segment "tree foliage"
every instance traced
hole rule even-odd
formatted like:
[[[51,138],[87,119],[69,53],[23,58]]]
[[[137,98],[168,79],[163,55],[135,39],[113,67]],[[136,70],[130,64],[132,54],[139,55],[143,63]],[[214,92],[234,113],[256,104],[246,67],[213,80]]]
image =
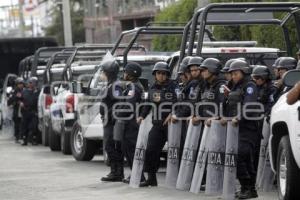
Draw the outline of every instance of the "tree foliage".
[[[159,23],[160,22],[173,22],[186,23],[192,18],[194,11],[195,8],[197,8],[197,0],[181,0],[176,3],[166,8],[155,17],[155,22]],[[178,50],[181,42],[181,36],[177,36],[173,35],[174,36],[159,36],[155,38],[154,38],[153,42],[154,50],[165,51],[174,51]]]
[[[73,43],[78,43],[85,42],[85,33],[83,23],[84,15],[84,11],[82,3],[84,1],[80,0],[70,0],[71,16],[71,21],[72,33]],[[57,8],[54,8],[54,11],[52,17],[52,24],[51,24],[43,29],[45,29],[46,36],[50,36],[55,37],[60,45],[64,45],[64,41],[63,24],[62,13],[58,6]],[[75,6],[75,4],[79,4],[80,6]],[[76,7],[80,9],[75,10]]]

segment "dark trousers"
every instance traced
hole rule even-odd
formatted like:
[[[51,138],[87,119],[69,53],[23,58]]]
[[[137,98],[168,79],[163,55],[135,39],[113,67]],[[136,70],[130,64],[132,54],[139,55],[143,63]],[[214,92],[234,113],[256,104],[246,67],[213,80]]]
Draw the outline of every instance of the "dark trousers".
[[[256,175],[255,164],[255,147],[251,142],[243,141],[245,140],[241,140],[239,141],[238,150],[237,171],[237,177],[239,180],[241,185],[244,186],[255,186]]]
[[[104,136],[105,150],[107,154],[108,158],[111,162],[118,163],[123,163],[123,154],[121,146],[121,142],[113,140],[113,131],[114,125],[110,123],[109,123],[105,126],[104,127]]]
[[[149,173],[155,173],[158,171],[160,163],[160,155],[163,148],[167,140],[168,134],[168,126],[166,125],[164,126],[160,123],[156,123],[158,124],[154,124],[149,133],[146,153],[145,164],[145,171]]]
[[[35,140],[37,136],[37,132],[38,128],[37,129],[38,123],[38,118],[36,114],[32,112],[24,112],[22,113],[22,117],[21,130],[23,139],[26,144],[28,140],[29,135],[31,139],[31,140]]]
[[[14,124],[14,135],[16,140],[20,139],[21,137],[20,129],[21,127],[21,118],[17,117],[15,117],[13,118]]]
[[[128,121],[125,123],[125,127],[123,139],[122,144],[122,150],[125,157],[129,165],[130,169],[132,169],[133,162],[135,151],[136,144],[139,130],[139,126],[136,121],[136,119],[131,119],[133,120]]]

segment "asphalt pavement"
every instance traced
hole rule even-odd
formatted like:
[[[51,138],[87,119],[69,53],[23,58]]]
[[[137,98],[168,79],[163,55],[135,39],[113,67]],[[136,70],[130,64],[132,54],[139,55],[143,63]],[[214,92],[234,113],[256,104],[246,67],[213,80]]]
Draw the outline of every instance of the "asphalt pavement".
[[[105,183],[100,181],[100,178],[108,173],[109,169],[104,163],[101,156],[96,156],[91,162],[81,162],[75,161],[73,157],[64,155],[60,152],[51,152],[49,148],[41,145],[35,146],[28,145],[24,147],[19,144],[14,143],[12,137],[0,131],[0,200],[88,200],[111,199],[122,200],[165,199],[163,200],[201,199],[205,200],[222,199],[221,197],[212,196],[208,196],[202,193],[197,195],[187,192],[164,188],[165,169],[161,169],[158,176],[159,187],[143,188],[134,189],[123,183]],[[266,193],[259,193],[260,197],[256,199],[265,200],[277,199],[276,191]],[[129,169],[126,169],[126,174],[129,174]]]

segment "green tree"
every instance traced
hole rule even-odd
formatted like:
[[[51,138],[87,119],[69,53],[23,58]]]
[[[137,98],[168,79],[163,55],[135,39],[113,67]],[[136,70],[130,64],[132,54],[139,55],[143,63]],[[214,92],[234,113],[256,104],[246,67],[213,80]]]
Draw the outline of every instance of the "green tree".
[[[177,2],[166,8],[158,14],[155,18],[155,22],[159,23],[160,22],[173,22],[186,23],[192,18],[195,8],[197,8],[197,0],[181,0]],[[178,50],[181,42],[181,36],[158,36],[160,37],[155,37],[153,41],[154,50],[161,51],[174,51]]]
[[[80,0],[70,0],[71,16],[71,21],[72,33],[73,43],[78,43],[85,42],[85,33],[83,23],[84,15],[84,11],[82,3],[84,1]],[[55,37],[60,45],[64,45],[64,41],[63,24],[62,13],[60,9],[58,8],[54,8],[54,11],[52,17],[53,18],[52,22],[53,23],[43,29],[45,29],[46,36],[50,36]],[[75,6],[76,4],[80,6]]]

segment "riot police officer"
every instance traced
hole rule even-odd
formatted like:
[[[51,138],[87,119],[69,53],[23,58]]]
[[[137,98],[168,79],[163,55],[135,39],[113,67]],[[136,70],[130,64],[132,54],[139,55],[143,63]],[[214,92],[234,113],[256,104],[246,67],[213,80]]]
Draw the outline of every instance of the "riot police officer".
[[[138,116],[136,116],[136,105],[140,103],[142,99],[144,89],[142,85],[139,80],[140,75],[141,77],[142,70],[141,66],[137,63],[133,62],[130,62],[125,66],[123,78],[127,82],[126,87],[122,93],[122,96],[127,98],[122,100],[122,102],[126,103],[118,107],[120,109],[128,109],[124,112],[117,111],[116,116],[120,118],[128,118],[123,122],[125,123],[124,132],[122,143],[122,147],[123,153],[129,165],[130,169],[132,169],[133,162],[138,133],[139,129],[139,125],[136,120]],[[130,177],[123,179],[123,183],[129,183]]]
[[[156,116],[152,115],[152,123],[153,125],[149,133],[147,148],[146,153],[145,167],[145,171],[148,172],[148,179],[140,185],[141,187],[152,186],[157,186],[156,172],[157,172],[159,167],[160,161],[160,157],[161,151],[164,146],[168,136],[168,121],[171,116],[172,105],[176,100],[175,88],[177,87],[175,83],[169,79],[170,75],[170,71],[167,63],[163,62],[157,62],[153,68],[152,73],[155,78],[155,83],[150,87],[149,94],[149,102],[153,103],[156,105],[154,109],[157,109]],[[152,106],[145,106],[142,110],[140,117],[138,119],[138,124],[150,113]],[[169,103],[161,107],[159,106],[163,103]]]
[[[226,115],[229,117],[232,117],[232,122],[234,126],[239,125],[239,141],[238,148],[237,171],[237,177],[241,185],[241,191],[237,195],[239,199],[243,199],[256,198],[258,195],[255,186],[256,176],[256,172],[254,164],[255,148],[257,141],[259,141],[260,135],[258,132],[258,125],[257,121],[249,118],[255,116],[255,114],[247,112],[245,116],[242,114],[244,109],[247,108],[247,103],[253,103],[257,101],[257,88],[255,83],[251,80],[250,73],[250,69],[248,63],[241,60],[237,60],[232,62],[228,72],[231,72],[232,80],[234,84],[229,94],[227,102],[227,111]],[[241,105],[241,113],[238,113],[238,108],[239,102]]]
[[[20,103],[22,99],[22,93],[24,86],[24,82],[23,78],[19,77],[15,79],[15,88],[12,94],[9,98],[8,100],[8,104],[9,106],[12,105],[13,107],[13,115],[14,127],[14,131],[15,141],[18,142],[19,142],[20,136],[20,131],[21,119],[22,115],[21,114],[21,110]]]
[[[37,109],[37,105],[38,101],[39,91],[37,87],[38,81],[37,77],[31,77],[28,82],[27,88],[22,92],[22,100],[20,104],[21,108],[22,118],[22,126],[21,124],[23,141],[22,145],[27,145],[28,141],[28,137],[30,136],[30,138],[32,145],[37,145],[37,128],[38,124]]]
[[[283,84],[283,77],[286,72],[290,70],[295,69],[297,64],[297,60],[295,58],[291,57],[281,57],[278,63],[277,67],[279,78],[274,84],[277,89],[276,94],[274,94],[275,101],[277,101],[282,94],[284,93],[285,87]]]
[[[258,91],[258,102],[262,103],[264,106],[264,110],[265,116],[269,118],[270,112],[271,114],[271,109],[275,102],[274,97],[275,92],[276,94],[276,89],[273,84],[272,81],[272,76],[270,71],[268,67],[261,65],[257,65],[253,70],[252,75],[251,73],[252,78],[256,84]]]
[[[266,121],[269,122],[270,117],[271,109],[275,102],[274,97],[275,92],[276,94],[276,89],[273,84],[272,81],[273,76],[272,78],[271,72],[268,67],[259,65],[257,65],[253,70],[252,75],[251,73],[252,78],[256,84],[258,91],[258,97],[257,101],[262,104],[264,108],[264,112],[263,113],[266,118]],[[254,161],[255,165],[255,169],[257,169],[259,159],[260,147],[260,140],[256,142],[255,153],[255,157]],[[263,124],[263,118],[259,123],[259,133],[261,133],[262,133]],[[263,136],[262,134],[260,139],[264,137]]]
[[[122,181],[124,177],[123,166],[123,155],[121,147],[121,141],[115,141],[113,137],[113,132],[115,121],[112,114],[113,105],[118,101],[117,96],[120,96],[122,94],[122,90],[121,86],[117,83],[117,76],[119,72],[119,64],[114,60],[104,62],[101,66],[102,70],[101,78],[107,83],[107,87],[103,88],[105,95],[101,100],[100,111],[101,116],[104,123],[103,127],[104,135],[105,150],[107,154],[110,165],[111,170],[109,174],[105,177],[100,178],[103,181],[112,181],[110,182]]]
[[[216,104],[219,109],[220,105],[224,102],[224,91],[222,87],[222,85],[226,84],[226,82],[223,78],[219,76],[222,65],[220,61],[218,59],[214,58],[208,58],[203,61],[203,62],[200,67],[201,69],[201,74],[204,80],[205,80],[203,90],[201,93],[201,102],[207,102],[214,103]],[[193,117],[193,123],[196,123],[202,119],[206,119],[205,120],[206,125],[210,126],[211,122],[211,119],[215,118],[219,118],[219,110],[215,110],[213,106],[206,105],[200,107],[198,116]],[[212,113],[218,114],[216,116],[212,116]]]
[[[277,67],[278,67],[279,62],[282,57],[278,57],[280,58],[277,58],[274,62],[272,66],[274,74],[275,74],[275,80],[279,79],[280,78],[279,75]]]

